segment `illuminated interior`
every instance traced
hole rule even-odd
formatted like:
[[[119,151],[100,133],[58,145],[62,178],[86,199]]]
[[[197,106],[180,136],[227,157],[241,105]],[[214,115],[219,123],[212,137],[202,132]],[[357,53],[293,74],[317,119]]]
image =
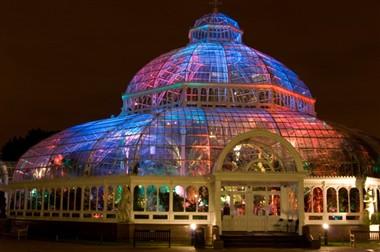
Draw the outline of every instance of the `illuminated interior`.
[[[123,102],[122,111],[118,116],[74,126],[56,134],[29,149],[20,159],[14,173],[9,212],[11,216],[24,218],[91,219],[98,221],[128,221],[136,223],[189,223],[229,226],[233,231],[241,227],[232,226],[240,219],[242,223],[259,223],[262,216],[271,218],[265,227],[256,226],[249,230],[274,230],[279,220],[295,225],[296,219],[306,216],[304,224],[320,224],[324,222],[344,221],[355,224],[363,223],[365,210],[372,214],[380,209],[380,142],[360,132],[317,119],[314,107],[315,101],[308,88],[295,73],[273,58],[243,44],[243,33],[236,21],[221,13],[212,13],[199,18],[189,32],[189,43],[184,47],[171,51],[156,58],[143,67],[132,79],[122,97]],[[229,149],[218,167],[218,159],[235,138],[256,131],[267,131],[266,135],[243,139]],[[222,201],[212,203],[216,194]],[[368,176],[373,180],[359,180]],[[285,141],[291,148],[285,147]]]

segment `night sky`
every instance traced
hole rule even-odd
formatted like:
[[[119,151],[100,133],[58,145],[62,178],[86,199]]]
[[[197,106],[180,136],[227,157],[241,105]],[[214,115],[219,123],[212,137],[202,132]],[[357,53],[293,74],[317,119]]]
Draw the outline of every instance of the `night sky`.
[[[12,136],[23,135],[31,128],[42,128],[48,130],[60,130],[77,124],[118,114],[121,107],[121,96],[134,74],[150,60],[172,49],[184,46],[187,42],[187,32],[197,18],[211,11],[208,0],[155,0],[142,1],[120,0],[81,0],[71,1],[5,0],[0,2],[0,113],[1,117],[0,146]],[[380,0],[353,1],[347,0],[314,1],[296,0],[289,1],[271,0],[258,1],[250,0],[224,0],[220,10],[238,21],[245,33],[243,39],[246,44],[274,57],[296,72],[308,86],[317,102],[316,110],[319,118],[362,130],[380,138],[380,39]]]

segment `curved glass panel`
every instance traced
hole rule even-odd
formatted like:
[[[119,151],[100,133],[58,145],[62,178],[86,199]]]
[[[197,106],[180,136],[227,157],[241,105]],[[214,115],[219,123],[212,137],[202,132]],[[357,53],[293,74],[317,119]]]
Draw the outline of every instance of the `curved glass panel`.
[[[327,193],[327,212],[329,212],[333,213],[337,212],[337,197],[336,190],[333,188],[328,188]]]
[[[140,185],[136,185],[134,189],[134,192],[133,197],[134,195],[133,202],[133,210],[136,211],[144,211],[145,209],[146,202],[145,197],[145,190],[144,186]]]
[[[310,188],[309,187],[305,187],[304,192],[304,196],[303,196],[305,211],[307,213],[311,213],[313,210],[313,194]]]
[[[198,192],[199,197],[198,200],[198,204],[197,209],[198,207],[198,212],[208,212],[209,202],[209,195],[208,188],[205,186],[200,186]]]
[[[83,210],[86,211],[90,210],[90,199],[91,195],[90,193],[90,189],[89,187],[85,187],[84,192],[83,206]]]
[[[375,159],[370,154],[376,152],[360,141],[346,130],[337,129],[314,117],[304,114],[294,112],[268,111],[264,109],[244,108],[212,108],[182,107],[164,110],[157,114],[141,114],[108,119],[77,126],[61,132],[29,149],[25,155],[20,159],[14,174],[14,181],[18,181],[38,179],[49,179],[90,175],[95,176],[117,174],[158,175],[204,176],[212,173],[212,168],[224,147],[236,136],[254,129],[264,129],[283,137],[295,147],[305,162],[305,168],[314,176],[355,176],[359,175],[376,176],[371,166]],[[279,149],[274,144],[272,150],[282,162],[264,166],[264,170],[283,170],[284,158],[280,158]],[[71,171],[74,163],[68,162],[69,157],[79,157],[75,163],[75,174],[64,170]],[[247,153],[254,156],[260,145],[252,149],[247,145]],[[45,174],[37,177],[32,174],[45,168]],[[270,151],[264,148],[267,158],[261,158],[268,161]],[[255,169],[259,164],[251,164],[250,169]]]
[[[338,192],[339,206],[339,212],[348,212],[348,192],[346,188],[340,188]]]
[[[355,213],[360,212],[360,199],[359,190],[356,188],[351,188],[350,191],[350,212]]]
[[[317,187],[313,189],[313,212],[316,213],[323,213],[323,192],[321,188]]]
[[[163,185],[159,187],[159,196],[158,211],[165,212],[169,211],[169,200],[170,190],[169,186],[165,185]]]
[[[270,83],[311,98],[311,93],[307,87],[298,77],[294,72],[278,61],[273,58],[243,44],[239,43],[216,43],[210,42],[210,33],[203,35],[202,27],[193,36],[194,40],[202,40],[206,36],[208,41],[195,42],[181,48],[166,53],[151,61],[136,74],[128,86],[126,93],[130,93],[141,92],[149,89],[162,87],[172,85],[179,82],[228,83],[229,85],[246,83],[252,85],[266,83]],[[229,38],[239,40],[239,34]],[[223,40],[228,40],[228,34]]]
[[[152,185],[149,185],[147,188],[147,207],[146,205],[147,211],[156,211],[157,209],[157,190],[156,186]]]
[[[188,186],[186,189],[186,193],[185,208],[186,212],[195,212],[196,210],[196,205],[198,196],[196,187],[194,186]]]
[[[184,207],[185,191],[183,187],[178,185],[174,187],[173,196],[173,211],[176,212],[182,212],[184,211]]]

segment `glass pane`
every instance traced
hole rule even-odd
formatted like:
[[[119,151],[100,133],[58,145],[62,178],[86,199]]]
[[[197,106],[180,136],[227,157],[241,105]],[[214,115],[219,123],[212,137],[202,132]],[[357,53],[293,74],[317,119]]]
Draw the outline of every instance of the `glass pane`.
[[[91,190],[90,200],[91,210],[95,211],[97,208],[97,189],[96,187],[92,187]]]
[[[25,196],[26,198],[27,210],[31,210],[31,203],[32,205],[31,198],[31,193],[30,189],[27,189],[26,192]]]
[[[15,209],[19,209],[20,207],[20,191],[16,191],[16,196],[15,205]]]
[[[98,204],[97,209],[98,211],[102,211],[104,208],[104,190],[103,186],[99,186],[98,191]]]
[[[333,213],[337,212],[337,199],[336,190],[333,188],[329,188],[327,191],[327,212],[329,212]]]
[[[15,192],[11,192],[9,193],[10,201],[10,209],[13,210],[14,210],[15,206]]]
[[[115,195],[115,200],[114,205],[115,209],[118,209],[120,205],[121,201],[123,197],[123,186],[121,185],[117,185]]]
[[[68,188],[63,188],[63,202],[62,209],[64,210],[68,210],[68,204],[69,196],[69,192]]]
[[[84,190],[84,196],[83,205],[84,203],[83,207],[83,210],[86,211],[90,210],[90,191],[89,187],[86,187]]]
[[[173,211],[176,212],[183,212],[184,210],[184,202],[185,194],[184,189],[182,186],[176,185],[178,186],[175,186],[173,194]]]
[[[280,195],[269,195],[269,215],[278,216],[280,216],[281,212],[280,204]]]
[[[75,198],[75,190],[77,189],[73,188],[70,188],[69,197],[69,209],[70,211],[74,210]]]
[[[351,188],[350,191],[350,212],[356,213],[360,211],[360,201],[359,190],[356,188]]]
[[[198,196],[197,193],[197,189],[193,186],[188,186],[186,190],[186,200],[185,204],[186,208],[186,212],[195,212],[196,210],[196,204]]]
[[[321,188],[317,187],[313,189],[313,212],[318,213],[322,213],[323,211],[323,192]]]
[[[24,210],[22,209],[24,209],[25,199],[25,192],[26,191],[22,190],[20,196],[20,209]]]
[[[307,187],[305,187],[304,192],[304,211],[307,212],[312,212],[312,196],[311,189]]]
[[[55,190],[53,187],[51,190],[50,188],[50,193],[49,206],[49,210],[55,210]]]
[[[169,195],[170,191],[169,186],[165,185],[161,185],[159,189],[159,206],[158,211],[165,211],[165,212],[169,211]]]
[[[243,194],[233,194],[232,198],[232,202],[234,207],[234,210],[233,215],[237,216],[241,216],[245,215],[246,204],[245,199],[245,194],[241,193]]]
[[[75,209],[76,211],[80,211],[81,210],[82,198],[82,188],[78,187],[76,190],[75,196],[76,194],[75,203]]]
[[[339,212],[348,212],[348,193],[347,189],[343,188],[342,188],[340,189],[339,190]]]
[[[157,209],[157,188],[153,185],[149,185],[147,188],[147,211],[156,211]]]
[[[208,207],[209,197],[208,188],[205,186],[201,186],[199,189],[198,196],[199,194],[198,205],[198,212],[208,212]]]
[[[229,195],[223,194],[222,193],[221,198],[222,216],[227,215],[225,216],[229,216],[231,211],[230,212],[231,206],[231,199]]]
[[[42,208],[42,191],[40,188],[37,192],[37,210],[41,210]]]
[[[107,210],[110,211],[113,209],[114,194],[114,190],[113,186],[108,186],[107,202]]]
[[[49,189],[45,189],[43,195],[43,206],[44,204],[43,210],[48,210],[50,195],[49,191],[47,190]]]
[[[57,188],[56,190],[55,203],[55,210],[59,211],[61,208],[61,188]]]
[[[257,216],[265,216],[266,214],[265,207],[266,209],[266,201],[264,195],[254,195],[253,200],[253,214]]]
[[[144,211],[145,209],[145,191],[144,186],[140,185],[136,185],[134,189],[134,198],[133,207],[134,211]]]

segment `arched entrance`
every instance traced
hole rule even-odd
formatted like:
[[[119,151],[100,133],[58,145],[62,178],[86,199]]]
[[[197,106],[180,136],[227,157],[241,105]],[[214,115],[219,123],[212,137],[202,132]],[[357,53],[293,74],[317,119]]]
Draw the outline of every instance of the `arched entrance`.
[[[306,173],[303,168],[301,157],[292,145],[282,137],[266,130],[256,129],[240,135],[231,140],[219,156],[214,168],[215,182],[215,206],[220,205],[220,210],[216,207],[216,224],[221,226],[223,231],[264,231],[301,232],[301,227],[303,223],[303,183]]]

